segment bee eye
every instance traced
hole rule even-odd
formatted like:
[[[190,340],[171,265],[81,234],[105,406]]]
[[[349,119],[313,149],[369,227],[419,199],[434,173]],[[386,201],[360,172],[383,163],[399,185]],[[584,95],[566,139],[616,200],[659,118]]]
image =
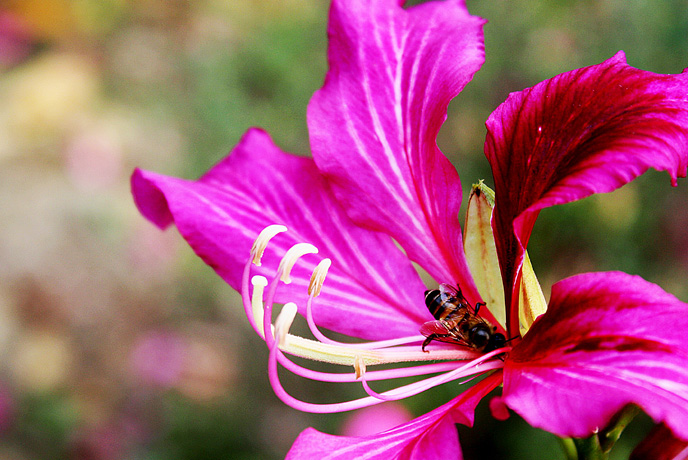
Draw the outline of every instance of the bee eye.
[[[500,333],[495,333],[492,337],[491,343],[494,349],[503,348],[506,344],[506,339],[504,335]]]
[[[477,348],[481,348],[487,345],[490,339],[491,335],[489,330],[486,326],[482,324],[478,324],[472,328],[469,332],[471,341],[475,346]]]
[[[488,352],[504,347],[506,345],[507,341],[504,335],[500,333],[496,333],[491,336],[487,345],[483,351],[487,353]]]

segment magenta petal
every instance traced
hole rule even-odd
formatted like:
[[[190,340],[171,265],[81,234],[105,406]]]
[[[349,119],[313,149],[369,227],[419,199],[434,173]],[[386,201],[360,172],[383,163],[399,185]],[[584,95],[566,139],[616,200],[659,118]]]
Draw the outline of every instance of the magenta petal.
[[[501,383],[501,373],[497,372],[486,378],[448,403],[430,412],[407,423],[373,436],[357,437],[336,436],[322,433],[310,427],[300,434],[286,458],[288,460],[319,460],[323,459],[336,460],[362,459],[373,460],[441,460],[462,458],[455,423],[472,425],[475,407],[483,397]]]
[[[482,29],[483,20],[469,15],[462,1],[431,2],[406,10],[402,9],[398,0],[335,0],[332,6],[330,17],[329,71],[323,88],[314,95],[309,107],[308,122],[313,153],[318,168],[327,176],[350,216],[359,224],[390,234],[410,256],[440,282],[461,282],[467,295],[476,295],[462,250],[460,227],[457,218],[461,200],[461,189],[457,171],[436,146],[436,136],[445,119],[448,102],[458,94],[484,61]]]
[[[584,274],[566,279],[554,285],[548,311],[536,321],[521,343],[514,348],[505,362],[503,399],[508,406],[517,412],[532,425],[562,436],[584,437],[605,426],[613,415],[628,403],[635,403],[658,422],[664,422],[680,438],[688,440],[688,346],[683,333],[688,327],[688,306],[657,286],[638,277],[618,272]]]
[[[688,158],[688,74],[662,75],[633,68],[626,64],[624,54],[620,52],[601,64],[564,73],[523,91],[511,94],[507,100],[494,111],[487,121],[488,134],[485,145],[486,155],[492,166],[496,189],[495,228],[499,254],[508,294],[516,278],[523,250],[526,246],[538,212],[545,207],[575,201],[595,193],[609,192],[636,178],[650,168],[668,171],[674,184],[678,176],[685,177]]]
[[[287,154],[277,148],[265,132],[255,129],[248,132],[231,154],[197,181],[190,181],[137,170],[131,179],[135,201],[143,215],[163,228],[173,222],[196,253],[233,287],[239,290],[242,270],[248,258],[253,241],[263,228],[271,224],[285,224],[290,230],[274,238],[266,251],[261,267],[254,271],[273,277],[279,260],[290,246],[298,242],[312,242],[320,251],[317,256],[306,256],[294,267],[292,284],[282,286],[277,292],[276,302],[294,301],[304,312],[311,271],[324,256],[333,259],[321,296],[317,297],[314,316],[317,322],[324,327],[363,338],[390,338],[417,334],[419,325],[431,318],[423,303],[424,286],[413,267],[388,236],[356,227],[337,203],[311,159]]]
[[[341,429],[341,433],[346,436],[366,436],[375,434],[392,428],[410,421],[413,417],[403,404],[397,401],[391,401],[386,403],[372,406],[357,410],[350,414]]]

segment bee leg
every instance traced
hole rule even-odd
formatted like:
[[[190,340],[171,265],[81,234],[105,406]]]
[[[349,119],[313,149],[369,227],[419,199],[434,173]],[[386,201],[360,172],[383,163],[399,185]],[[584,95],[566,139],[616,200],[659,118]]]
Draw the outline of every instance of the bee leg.
[[[422,344],[422,351],[427,353],[428,351],[425,350],[425,347],[430,344],[433,340],[437,340],[441,338],[447,337],[451,337],[453,335],[449,334],[439,334],[433,333],[426,337]]]
[[[423,341],[422,346],[422,351],[427,353],[428,351],[425,350],[425,348],[429,343],[435,339],[436,335],[437,334],[431,334]]]

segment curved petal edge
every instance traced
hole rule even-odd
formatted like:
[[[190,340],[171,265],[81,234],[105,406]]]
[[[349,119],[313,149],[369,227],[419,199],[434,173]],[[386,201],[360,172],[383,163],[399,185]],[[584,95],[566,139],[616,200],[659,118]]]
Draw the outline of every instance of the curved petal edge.
[[[332,6],[328,31],[330,39],[329,56],[330,68],[323,87],[312,98],[308,112],[308,121],[311,144],[316,164],[330,181],[334,191],[344,204],[347,212],[357,223],[392,236],[403,248],[411,259],[418,263],[439,282],[460,283],[471,301],[479,300],[461,249],[461,234],[458,219],[462,193],[457,171],[436,145],[437,134],[445,119],[448,102],[459,93],[484,62],[482,19],[469,15],[463,1],[453,0],[426,3],[405,10],[397,0],[364,1],[360,0],[335,0]]]
[[[432,318],[423,303],[424,285],[410,262],[388,236],[358,227],[348,218],[310,158],[287,154],[278,149],[266,133],[252,128],[242,139],[233,152],[197,181],[185,180],[136,169],[132,177],[132,189],[135,201],[144,216],[160,227],[174,223],[196,253],[235,289],[240,290],[243,271],[254,240],[263,228],[273,224],[285,225],[289,230],[271,240],[260,267],[254,267],[254,273],[273,278],[280,260],[292,245],[303,242],[311,243],[319,249],[318,255],[308,255],[299,260],[292,272],[292,284],[280,284],[275,300],[280,303],[295,302],[304,313],[311,274],[317,263],[325,256],[333,260],[324,287],[314,304],[314,318],[323,327],[362,338],[392,338],[418,334],[419,325]]]
[[[674,185],[679,177],[685,177],[688,160],[688,73],[664,75],[637,69],[627,65],[623,51],[600,64],[564,73],[522,91],[514,93],[490,115],[486,123],[488,131],[484,151],[491,164],[495,181],[496,201],[494,225],[507,298],[515,289],[523,254],[539,211],[544,208],[581,199],[592,194],[613,191],[652,168],[668,172]],[[516,320],[511,317],[510,331]]]
[[[636,404],[658,422],[663,422],[681,439],[688,440],[688,349],[688,343],[680,332],[688,328],[688,306],[657,286],[638,277],[619,272],[581,274],[561,281],[553,286],[549,310],[537,320],[521,342],[512,351],[505,362],[503,401],[532,425],[562,436],[586,437],[606,426],[611,418],[627,404]]]
[[[455,423],[461,423],[469,426],[473,424],[475,408],[481,399],[501,383],[501,371],[487,377],[451,401],[428,413],[402,425],[375,435],[362,437],[349,437],[324,434],[312,428],[307,429],[299,435],[287,456],[287,460],[347,460],[355,458],[369,460],[443,460],[450,458],[462,459]]]

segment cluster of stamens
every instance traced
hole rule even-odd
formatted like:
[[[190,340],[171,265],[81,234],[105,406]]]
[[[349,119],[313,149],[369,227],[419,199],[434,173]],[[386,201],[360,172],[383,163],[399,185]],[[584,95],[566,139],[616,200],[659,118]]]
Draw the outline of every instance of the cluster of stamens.
[[[444,347],[423,352],[420,347],[425,337],[418,335],[387,340],[358,343],[339,342],[326,337],[318,328],[313,318],[314,301],[320,294],[331,263],[330,259],[322,259],[313,271],[308,288],[308,297],[304,315],[315,340],[293,335],[289,331],[298,311],[297,305],[292,302],[285,303],[273,325],[272,318],[275,294],[281,283],[287,284],[291,283],[290,273],[297,261],[304,255],[317,253],[318,249],[309,243],[299,243],[291,247],[283,257],[274,276],[270,281],[262,275],[251,276],[252,266],[261,266],[261,258],[270,240],[279,233],[287,231],[283,225],[272,225],[265,228],[256,239],[243,273],[241,294],[247,316],[253,328],[265,341],[269,349],[269,379],[276,394],[284,403],[302,411],[318,413],[338,412],[366,407],[386,401],[403,399],[444,383],[466,377],[478,375],[503,366],[503,361],[493,358],[509,350],[503,348],[483,355],[467,347]],[[278,364],[287,370],[305,378],[325,382],[360,382],[367,395],[359,399],[331,404],[313,404],[296,399],[283,388],[278,375]],[[333,373],[317,371],[301,366],[290,359],[288,355],[350,367],[354,372]],[[370,387],[368,382],[406,377],[431,375],[433,376],[377,394]],[[430,361],[441,361],[391,369],[368,370],[369,366],[393,363],[420,363]]]

